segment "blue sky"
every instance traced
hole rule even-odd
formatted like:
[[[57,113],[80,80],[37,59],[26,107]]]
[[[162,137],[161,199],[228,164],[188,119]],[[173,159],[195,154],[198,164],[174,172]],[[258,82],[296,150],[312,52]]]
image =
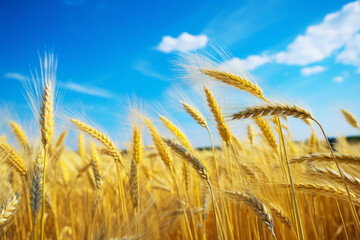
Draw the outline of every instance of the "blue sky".
[[[53,51],[58,57],[58,86],[63,95],[61,102],[65,109],[71,106],[77,112],[83,111],[119,140],[129,135],[120,116],[127,96],[135,95],[147,102],[159,100],[166,110],[167,103],[160,97],[170,85],[178,80],[173,61],[179,52],[201,50],[212,51],[211,45],[219,45],[233,54],[227,62],[235,68],[244,68],[251,72],[259,82],[271,87],[274,92],[282,94],[293,101],[309,108],[322,123],[329,135],[348,134],[358,134],[342,120],[339,108],[344,107],[360,117],[360,108],[358,104],[360,97],[360,3],[347,1],[287,1],[283,0],[267,1],[218,1],[103,1],[85,0],[21,1],[14,0],[0,2],[0,80],[2,84],[0,91],[2,105],[7,104],[13,107],[23,123],[30,117],[19,79],[38,66],[38,52]],[[207,145],[206,135],[190,119],[168,109],[169,115],[173,115],[193,141],[199,145]],[[291,125],[294,134],[300,138],[310,133],[302,130],[304,126],[298,123]]]

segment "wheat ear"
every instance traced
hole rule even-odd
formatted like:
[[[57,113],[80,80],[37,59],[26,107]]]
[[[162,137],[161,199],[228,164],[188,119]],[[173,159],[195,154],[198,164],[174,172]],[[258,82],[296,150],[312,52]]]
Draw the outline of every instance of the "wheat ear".
[[[341,111],[347,122],[353,127],[359,129],[358,121],[355,116],[351,113],[345,110],[346,109],[341,109]]]
[[[229,72],[221,71],[219,70],[203,68],[199,71],[215,79],[235,87],[239,89],[247,92],[254,96],[264,100],[266,100],[262,92],[261,88],[257,85],[246,79],[237,75],[233,74]]]
[[[250,140],[251,145],[253,145],[255,137],[255,132],[254,134],[253,127],[250,125],[248,125],[247,131],[249,142]]]
[[[99,157],[94,143],[92,141],[90,145],[91,151],[91,164],[94,177],[95,181],[96,189],[98,190],[99,194],[100,198],[101,196],[101,194],[102,184],[100,170],[99,161]]]
[[[19,125],[12,121],[10,121],[10,124],[12,128],[13,133],[17,140],[25,150],[30,150],[31,148],[27,137],[24,131],[23,130]]]
[[[77,151],[80,157],[83,158],[85,154],[85,148],[84,139],[84,135],[81,133],[78,134],[77,145]]]
[[[275,136],[271,129],[270,128],[269,124],[262,118],[254,118],[255,122],[258,126],[262,132],[267,142],[276,152],[278,151],[278,147]]]
[[[9,164],[13,167],[14,167],[17,172],[21,175],[26,178],[27,174],[26,168],[24,163],[22,159],[15,151],[12,147],[5,143],[1,143],[0,146],[0,152],[3,152]]]
[[[140,132],[137,127],[134,127],[133,136],[133,157],[137,165],[138,164],[139,164],[141,160],[142,156],[142,149],[141,136]]]
[[[39,149],[35,160],[34,166],[34,170],[31,181],[30,194],[30,205],[33,213],[34,219],[34,225],[36,224],[37,214],[41,207],[42,197],[42,190],[43,164],[42,162],[44,157],[43,156],[44,154],[42,149]]]
[[[160,118],[165,126],[177,137],[186,148],[190,150],[192,149],[191,145],[186,136],[178,127],[169,120],[166,118],[162,116],[160,116]]]
[[[201,113],[201,112],[189,104],[184,102],[181,102],[182,105],[185,111],[192,116],[193,119],[201,126],[206,128],[207,127],[207,123],[206,120]]]
[[[93,137],[104,145],[111,153],[111,155],[115,161],[119,162],[121,165],[125,167],[122,161],[122,159],[120,151],[116,148],[114,144],[110,139],[109,137],[92,127],[78,120],[72,119],[70,119],[73,124],[75,124],[78,129],[88,134]]]
[[[55,145],[56,148],[60,148],[64,141],[66,137],[67,133],[67,131],[63,131],[58,138]]]
[[[205,92],[208,104],[217,124],[217,126],[219,133],[223,140],[227,145],[229,145],[231,140],[231,133],[228,127],[225,122],[223,115],[220,108],[219,107],[217,102],[216,101],[214,96],[210,90],[206,87],[204,87],[204,92]]]
[[[320,184],[310,183],[295,183],[294,186],[298,191],[308,192],[317,195],[324,195],[335,198],[339,198],[345,200],[349,200],[348,197],[347,191],[345,189],[331,185]],[[350,193],[351,200],[358,204],[359,206],[360,202],[359,199],[355,196],[357,195],[352,192],[348,192]]]
[[[149,128],[150,132],[151,135],[156,148],[160,156],[160,157],[169,170],[172,171],[172,165],[171,167],[172,161],[172,159],[170,153],[168,149],[164,143],[162,138],[155,127],[154,126],[148,118],[143,117],[143,119],[148,128]]]
[[[308,118],[312,119],[313,118],[311,114],[307,111],[299,106],[286,104],[268,104],[263,106],[259,106],[249,107],[232,115],[233,119],[242,119],[259,117],[274,116],[290,116],[296,118],[304,119]]]
[[[224,192],[229,196],[237,200],[245,203],[252,208],[254,212],[262,221],[268,228],[271,234],[275,236],[273,228],[274,228],[274,222],[270,212],[269,213],[264,203],[262,202],[252,194],[240,192],[229,190],[228,190]]]
[[[0,209],[0,233],[2,233],[2,231],[6,230],[7,226],[8,228],[10,224],[18,205],[19,199],[19,195],[17,194],[14,195],[16,196],[11,197],[8,201],[7,203],[3,204],[1,208]]]
[[[332,154],[322,153],[317,153],[313,154],[310,154],[290,159],[290,163],[294,164],[316,162],[332,163],[333,162],[333,158]],[[360,157],[358,156],[351,155],[347,154],[337,153],[335,155],[336,161],[337,159],[339,163],[346,164],[353,164],[357,165],[360,164]]]
[[[276,217],[284,224],[291,229],[293,229],[292,226],[291,221],[287,216],[285,212],[280,208],[275,205],[270,203],[269,206],[272,214]]]
[[[139,203],[139,188],[138,183],[137,168],[137,164],[134,159],[133,158],[131,162],[130,179],[129,178],[130,185],[130,189],[131,201],[135,210],[137,207]]]

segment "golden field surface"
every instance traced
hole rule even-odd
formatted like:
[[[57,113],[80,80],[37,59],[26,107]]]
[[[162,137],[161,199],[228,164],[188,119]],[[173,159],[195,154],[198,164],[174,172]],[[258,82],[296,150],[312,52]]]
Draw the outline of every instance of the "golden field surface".
[[[73,129],[60,132],[55,123],[56,88],[54,60],[51,54],[45,56],[39,82],[36,88],[40,93],[37,99],[32,99],[37,115],[39,137],[31,140],[18,122],[10,121],[4,123],[11,131],[0,138],[0,239],[193,239],[360,239],[359,207],[360,203],[359,143],[349,143],[345,137],[339,136],[331,147],[319,121],[305,109],[296,105],[274,102],[265,95],[260,86],[241,75],[237,75],[213,63],[209,64],[192,62],[185,66],[189,78],[199,78],[202,94],[210,114],[206,119],[194,104],[178,99],[184,114],[192,118],[194,126],[202,129],[213,144],[213,137],[221,138],[220,145],[202,149],[194,147],[178,125],[163,116],[150,117],[142,111],[133,110],[131,115],[134,120],[129,131],[132,136],[126,149],[120,149],[116,142],[97,128],[79,119],[67,118]],[[227,115],[213,93],[209,82],[222,84],[259,100],[258,104],[249,106]],[[288,124],[289,118],[297,118],[298,127],[313,132],[305,141],[294,141]],[[247,137],[241,137],[230,130],[229,122],[246,122]],[[356,118],[345,110],[341,110],[346,121],[355,128],[359,128]],[[73,150],[67,144],[70,130],[76,132],[77,149]],[[151,137],[152,143],[144,146],[143,140],[145,134]],[[323,135],[317,135],[315,129],[320,129]],[[210,124],[218,132],[210,131]],[[7,141],[15,137],[16,142]]]

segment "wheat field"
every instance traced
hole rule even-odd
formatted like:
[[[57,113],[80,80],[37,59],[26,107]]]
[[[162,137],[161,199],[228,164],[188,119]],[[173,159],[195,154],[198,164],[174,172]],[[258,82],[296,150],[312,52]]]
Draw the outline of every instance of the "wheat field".
[[[360,239],[359,207],[360,203],[359,143],[350,142],[342,135],[331,146],[316,115],[298,105],[277,102],[268,97],[259,85],[245,76],[231,72],[213,63],[196,62],[196,57],[180,65],[192,81],[196,81],[209,114],[202,113],[197,106],[182,99],[178,100],[180,110],[193,121],[193,126],[202,130],[212,143],[210,147],[202,149],[184,134],[183,128],[162,114],[150,116],[146,112],[135,109],[131,114],[134,124],[127,130],[131,135],[126,148],[119,148],[117,141],[84,120],[73,116],[66,119],[70,128],[61,132],[56,124],[56,62],[52,53],[44,56],[39,82],[34,81],[35,87],[27,89],[36,116],[38,137],[29,138],[24,126],[14,120],[1,123],[11,130],[0,138],[0,239],[190,239],[194,240],[211,239]],[[215,84],[230,88],[255,99],[253,104],[229,113],[213,93]],[[295,141],[288,124],[289,119],[297,119],[297,126],[313,133],[305,140]],[[359,129],[356,117],[346,110],[341,109],[344,119],[353,127]],[[248,136],[239,136],[232,130],[235,126],[246,129]],[[153,142],[145,145],[143,139],[146,134]],[[76,139],[68,139],[69,132],[76,132]],[[11,137],[16,138],[16,145],[6,140]],[[67,142],[77,142],[77,146],[67,146]],[[214,138],[220,139],[219,144],[213,145]],[[33,94],[34,88],[38,94]]]

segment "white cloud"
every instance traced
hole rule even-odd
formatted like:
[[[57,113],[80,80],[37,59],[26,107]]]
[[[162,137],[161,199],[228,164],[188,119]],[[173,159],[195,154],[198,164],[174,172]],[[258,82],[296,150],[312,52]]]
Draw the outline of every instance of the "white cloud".
[[[23,75],[18,73],[7,73],[3,76],[6,78],[15,79],[21,81],[27,80],[25,79],[27,78]]]
[[[338,76],[334,77],[333,81],[336,82],[343,82],[344,81],[344,77],[342,76]]]
[[[359,66],[359,72],[360,70],[360,46],[358,33],[360,29],[360,1],[356,1],[344,5],[341,10],[326,15],[322,22],[320,24],[309,26],[303,35],[297,36],[294,41],[287,46],[285,50],[270,55],[265,53],[258,55],[252,55],[244,60],[239,60],[248,62],[249,57],[255,58],[256,56],[260,59],[265,59],[268,61],[257,61],[257,64],[248,66],[255,68],[269,62],[283,63],[289,65],[298,65],[302,66],[321,61],[335,53],[338,50],[345,46],[345,49],[339,54],[338,61],[348,64]]]
[[[287,50],[276,54],[276,62],[292,65],[305,65],[323,60],[331,55],[336,50],[342,47],[351,40],[356,32],[360,30],[360,4],[357,0],[356,2],[349,3],[343,6],[343,8],[339,11],[326,15],[323,21],[319,24],[308,27],[304,35],[301,35],[296,38],[294,42],[287,46]]]
[[[347,43],[343,51],[338,55],[336,59],[340,62],[346,64],[352,65],[358,67],[357,73],[358,71],[360,74],[360,34],[356,34],[356,35],[352,40]]]
[[[234,69],[237,69],[242,70],[240,69],[252,70],[262,65],[271,61],[271,59],[269,56],[265,55],[250,55],[245,59],[233,58],[226,62],[225,64],[230,67]]]
[[[168,53],[175,51],[186,52],[196,50],[202,48],[206,46],[208,41],[208,37],[204,34],[195,36],[188,33],[184,32],[178,38],[174,38],[170,36],[164,36],[161,41],[157,48],[158,50],[163,52]]]
[[[105,89],[87,85],[83,84],[79,84],[71,82],[66,82],[68,83],[61,83],[61,87],[66,89],[81,93],[94,96],[106,98],[113,98],[114,96],[115,95]]]
[[[145,61],[137,61],[133,66],[134,69],[140,72],[146,76],[148,76],[154,78],[161,79],[161,80],[165,79],[165,77],[159,73],[154,70],[149,62]]]
[[[307,76],[315,74],[322,72],[326,70],[326,67],[318,65],[311,67],[305,67],[301,69],[301,73],[303,76]]]

